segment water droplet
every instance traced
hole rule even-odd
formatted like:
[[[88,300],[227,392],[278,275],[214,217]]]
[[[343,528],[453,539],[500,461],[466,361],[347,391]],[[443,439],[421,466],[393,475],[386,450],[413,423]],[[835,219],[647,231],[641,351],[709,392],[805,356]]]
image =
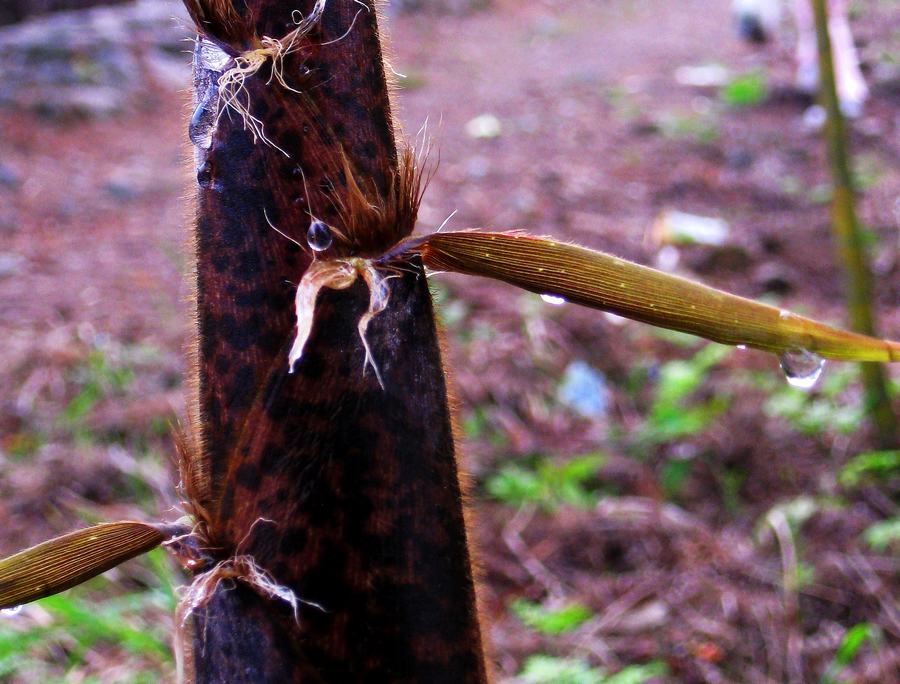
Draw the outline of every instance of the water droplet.
[[[197,168],[197,183],[202,187],[208,187],[212,180],[213,168],[211,162],[207,160]]]
[[[739,350],[743,351],[747,349],[747,345],[743,344],[739,344],[735,347]]]
[[[218,88],[214,79],[211,79],[208,84],[191,117],[188,129],[189,137],[192,143],[204,150],[208,150],[211,146],[217,116],[218,102]]]
[[[194,62],[195,67],[210,71],[223,72],[232,58],[215,43],[205,38],[199,37],[195,45]]]
[[[332,244],[333,240],[331,232],[327,225],[321,221],[316,219],[311,222],[307,232],[307,241],[310,247],[315,251],[319,252],[327,250]]]
[[[787,351],[780,356],[780,364],[790,385],[797,388],[806,390],[810,389],[815,385],[822,373],[825,363],[823,358],[805,349]]]
[[[232,60],[217,44],[203,38],[197,38],[193,58],[193,79],[194,91],[197,98],[196,105],[189,124],[189,137],[199,150],[206,150],[210,148],[218,114],[219,96],[217,83],[220,76]]]
[[[551,305],[560,306],[566,303],[566,300],[562,297],[554,295],[548,294],[541,294],[540,296],[543,301]]]
[[[13,617],[18,615],[22,611],[23,607],[22,605],[18,605],[10,608],[0,609],[0,614],[4,617]]]

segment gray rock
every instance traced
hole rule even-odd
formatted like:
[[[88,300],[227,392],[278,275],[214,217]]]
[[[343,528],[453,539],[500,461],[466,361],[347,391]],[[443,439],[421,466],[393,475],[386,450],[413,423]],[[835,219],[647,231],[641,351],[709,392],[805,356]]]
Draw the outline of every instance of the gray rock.
[[[108,86],[82,86],[80,87],[61,87],[44,91],[30,102],[30,108],[42,117],[53,120],[62,121],[74,118],[90,118],[111,116],[120,112],[126,104],[121,91]]]
[[[190,65],[185,39],[191,37],[190,23],[180,3],[139,0],[124,5],[63,12],[34,18],[22,23],[0,29],[0,106],[34,111],[55,119],[89,116],[110,116],[126,108],[143,90],[188,82]]]

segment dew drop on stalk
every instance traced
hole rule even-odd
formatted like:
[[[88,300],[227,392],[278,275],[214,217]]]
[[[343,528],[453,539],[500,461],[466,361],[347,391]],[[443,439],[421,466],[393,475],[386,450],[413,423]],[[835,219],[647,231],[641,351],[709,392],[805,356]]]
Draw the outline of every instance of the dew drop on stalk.
[[[224,72],[232,58],[215,43],[203,37],[199,37],[195,48],[194,63],[196,67],[209,71],[218,72]]]
[[[22,611],[23,607],[22,605],[18,605],[10,608],[0,609],[0,614],[4,617],[13,617],[17,615]]]
[[[307,242],[312,250],[319,252],[325,251],[332,245],[333,239],[330,230],[326,224],[320,220],[314,219],[310,224],[307,233]]]
[[[554,295],[548,294],[541,294],[540,296],[543,301],[551,305],[560,306],[566,303],[566,300],[562,297]]]
[[[195,44],[193,60],[193,71],[194,91],[197,97],[196,105],[191,117],[188,129],[189,139],[202,151],[210,148],[218,112],[219,101],[218,82],[219,77],[232,59],[214,43],[203,38],[198,38]]]
[[[202,187],[208,187],[212,181],[213,173],[213,168],[211,162],[207,160],[197,168],[197,183]]]
[[[797,388],[807,390],[812,388],[816,383],[821,375],[825,365],[825,359],[805,349],[787,351],[780,356],[780,364],[790,385]]]
[[[190,120],[188,130],[189,137],[192,143],[203,150],[208,150],[211,144],[217,116],[218,96],[218,88],[214,79],[210,80],[193,113]]]

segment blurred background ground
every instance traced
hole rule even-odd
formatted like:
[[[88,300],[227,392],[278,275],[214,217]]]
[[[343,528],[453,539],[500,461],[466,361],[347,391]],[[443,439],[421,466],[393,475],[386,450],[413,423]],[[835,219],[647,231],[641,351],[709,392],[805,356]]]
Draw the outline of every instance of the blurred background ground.
[[[431,280],[439,304],[467,469],[473,475],[474,535],[483,576],[482,599],[498,680],[529,682],[888,682],[900,677],[898,453],[874,451],[852,366],[833,364],[809,394],[787,386],[774,357],[702,343],[478,280],[439,276]],[[744,46],[733,35],[727,0],[566,0],[466,2],[405,2],[387,18],[400,119],[411,138],[427,120],[441,160],[420,215],[420,230],[432,230],[454,211],[449,227],[515,227],[579,242],[838,323],[844,318],[828,222],[829,187],[822,141],[804,99],[792,91],[791,28],[766,48]],[[193,172],[186,137],[190,48],[183,10],[168,0],[143,0],[116,7],[52,15],[0,29],[0,425],[0,552],[7,553],[89,522],[126,518],[175,519],[170,422],[183,411],[184,350],[189,330],[186,248]],[[0,617],[0,682],[143,682],[172,680],[174,669],[168,646],[178,574],[158,552],[75,590]],[[852,23],[872,91],[865,114],[851,125],[862,214],[874,260],[881,330],[900,337],[900,7],[895,0],[852,1]],[[896,409],[900,375],[891,369]]]

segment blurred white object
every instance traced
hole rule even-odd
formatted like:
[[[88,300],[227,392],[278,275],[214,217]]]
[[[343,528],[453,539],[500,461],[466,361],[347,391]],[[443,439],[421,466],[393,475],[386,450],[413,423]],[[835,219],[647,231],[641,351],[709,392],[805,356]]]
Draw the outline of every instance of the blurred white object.
[[[828,28],[831,41],[836,83],[841,108],[846,117],[856,118],[862,114],[864,102],[868,97],[869,92],[860,68],[859,58],[850,29],[847,13],[847,0],[828,0]],[[818,90],[819,82],[817,46],[814,17],[809,0],[794,0],[794,12],[798,34],[798,40],[796,52],[797,68],[796,84],[799,89],[813,94]]]
[[[673,245],[663,245],[658,252],[655,259],[655,265],[657,269],[667,272],[674,272],[677,267],[680,260],[680,253],[677,247]]]
[[[727,68],[719,64],[702,64],[698,65],[687,65],[681,66],[676,69],[674,74],[676,82],[681,85],[693,87],[719,87],[728,83],[731,78],[731,73]]]
[[[827,118],[827,114],[825,110],[821,105],[816,104],[807,108],[803,115],[802,120],[804,127],[812,131],[819,131],[825,125]]]
[[[582,417],[599,420],[605,416],[609,402],[609,391],[604,374],[581,360],[575,360],[570,363],[564,372],[558,391],[558,399],[562,404]]]
[[[654,241],[659,245],[696,244],[715,246],[722,246],[729,238],[729,227],[727,222],[718,218],[696,215],[676,210],[666,209],[658,216],[654,223],[652,233]]]
[[[852,118],[860,116],[869,92],[860,68],[859,56],[853,41],[847,14],[847,0],[828,0],[829,32],[831,41],[838,95],[843,113]],[[797,63],[796,84],[799,90],[812,94],[817,93],[819,82],[817,47],[814,16],[809,0],[793,0],[792,4],[797,30],[796,59]],[[739,34],[746,40],[759,43],[768,42],[777,30],[781,17],[783,0],[732,0],[732,7]]]
[[[493,138],[498,137],[501,133],[502,125],[499,119],[492,114],[486,113],[475,117],[469,121],[465,126],[466,133],[471,137],[476,138]]]

